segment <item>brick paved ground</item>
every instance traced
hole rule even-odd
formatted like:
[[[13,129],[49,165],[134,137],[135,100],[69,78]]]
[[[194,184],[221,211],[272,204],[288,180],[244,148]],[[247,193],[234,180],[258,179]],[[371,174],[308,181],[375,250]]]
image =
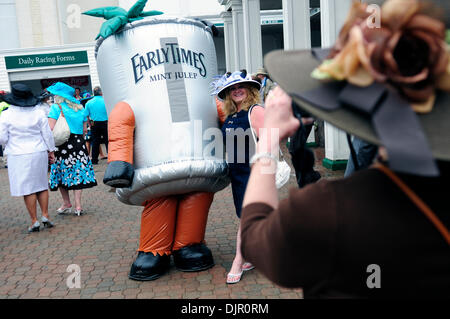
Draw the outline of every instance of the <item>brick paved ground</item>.
[[[106,166],[106,160],[94,167],[99,186],[83,192],[83,203],[87,214],[83,216],[56,216],[56,210],[61,204],[60,192],[50,192],[50,215],[56,227],[31,234],[26,231],[30,221],[22,199],[10,196],[7,169],[0,168],[0,298],[121,298],[184,298],[188,299],[197,298],[252,298],[256,299],[271,298],[302,298],[302,289],[284,289],[273,284],[255,270],[246,273],[241,282],[234,285],[225,285],[225,278],[234,257],[236,232],[238,225],[238,220],[235,215],[230,187],[216,194],[210,212],[206,233],[206,241],[214,256],[216,266],[206,271],[197,273],[184,273],[176,270],[172,263],[169,273],[154,282],[138,282],[129,280],[127,276],[131,265],[135,257],[138,244],[141,208],[120,203],[105,185],[101,183]],[[81,289],[68,289],[66,282],[70,274],[66,270],[70,264],[78,264],[81,269]],[[324,155],[322,149],[316,149],[317,167],[325,178],[333,178],[342,176],[342,172],[332,172],[325,169],[319,164]],[[295,187],[295,181],[292,176],[289,184],[280,190],[280,198],[286,197],[289,185]],[[38,215],[40,220],[40,209]]]

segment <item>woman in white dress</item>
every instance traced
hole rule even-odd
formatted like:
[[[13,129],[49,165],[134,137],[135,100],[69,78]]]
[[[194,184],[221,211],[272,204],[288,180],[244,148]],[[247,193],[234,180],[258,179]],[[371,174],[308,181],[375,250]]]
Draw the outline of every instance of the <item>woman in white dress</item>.
[[[42,211],[42,222],[45,227],[54,227],[53,223],[49,220],[48,207],[49,196],[47,171],[48,161],[53,162],[55,145],[45,112],[38,105],[39,101],[33,95],[29,87],[23,84],[15,84],[12,88],[12,92],[4,96],[4,100],[10,104],[8,111],[3,113],[0,119],[0,144],[5,145],[5,152],[8,156],[8,172],[11,196],[24,196],[25,205],[31,218],[31,225],[27,232],[39,231],[41,225],[37,219],[37,201]]]

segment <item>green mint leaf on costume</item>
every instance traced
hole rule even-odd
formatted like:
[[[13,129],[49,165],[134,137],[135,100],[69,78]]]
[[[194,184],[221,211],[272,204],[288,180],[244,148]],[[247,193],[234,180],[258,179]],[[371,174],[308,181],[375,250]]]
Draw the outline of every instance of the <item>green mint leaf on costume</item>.
[[[137,18],[143,11],[146,4],[147,0],[138,0],[129,10],[127,15],[129,19],[130,18]]]
[[[128,22],[127,18],[123,16],[118,16],[110,19],[101,25],[100,33],[97,35],[96,40],[101,36],[101,37],[105,38],[115,33],[123,26]]]
[[[127,24],[127,23],[143,19],[143,17],[159,15],[164,13],[156,10],[143,12],[145,6],[148,0],[138,0],[130,9],[128,12],[122,8],[113,6],[107,7],[103,7],[83,12],[83,14],[92,16],[97,17],[102,17],[107,20],[102,25],[99,33],[96,38],[96,40],[101,37],[106,38],[111,35],[117,32],[121,28]]]
[[[108,20],[115,17],[120,16],[127,16],[127,12],[124,8],[109,6],[111,7],[102,7],[90,10],[83,13],[83,14],[92,16],[97,17],[102,17]]]

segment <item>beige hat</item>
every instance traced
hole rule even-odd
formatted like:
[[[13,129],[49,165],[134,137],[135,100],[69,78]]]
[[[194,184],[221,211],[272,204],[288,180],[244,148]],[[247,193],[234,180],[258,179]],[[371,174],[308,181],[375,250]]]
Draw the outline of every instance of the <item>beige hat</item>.
[[[256,73],[256,75],[262,74],[263,75],[267,76],[269,75],[265,69],[266,68],[259,68]]]

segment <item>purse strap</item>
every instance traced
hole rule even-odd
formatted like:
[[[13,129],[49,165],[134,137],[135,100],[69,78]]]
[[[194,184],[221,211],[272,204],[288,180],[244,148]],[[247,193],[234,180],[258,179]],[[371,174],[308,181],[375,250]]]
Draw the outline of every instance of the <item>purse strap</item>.
[[[58,102],[57,104],[59,107],[61,111],[62,117],[66,118],[65,117],[61,106]]]
[[[249,108],[248,113],[248,119],[251,131],[255,145],[257,144],[257,141],[253,127],[252,127],[250,115],[251,111],[255,105],[256,106],[260,104],[254,104]],[[279,151],[281,159],[284,160],[284,156],[282,152],[280,147],[279,146]]]
[[[250,127],[253,138],[255,145],[257,142],[257,141],[253,127],[252,127],[250,115],[251,111],[252,110],[254,106],[258,105],[259,104],[255,104],[251,106],[248,111],[248,120]]]
[[[444,238],[448,245],[450,245],[450,231],[446,227],[431,209],[418,195],[391,170],[385,166],[380,163],[377,163],[372,166],[382,172],[392,180],[419,209],[429,220],[437,229],[441,234]]]

